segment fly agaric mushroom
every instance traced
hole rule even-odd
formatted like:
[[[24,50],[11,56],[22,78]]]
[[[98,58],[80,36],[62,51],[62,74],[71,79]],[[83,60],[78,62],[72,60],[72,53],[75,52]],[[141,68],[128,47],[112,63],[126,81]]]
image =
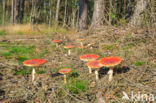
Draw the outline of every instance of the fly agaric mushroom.
[[[62,42],[60,41],[62,40],[53,40],[54,43],[56,43],[56,47],[58,47],[58,43]]]
[[[81,55],[80,58],[82,61],[91,61],[95,60],[99,58],[99,56],[95,54],[87,54],[85,55]],[[89,73],[92,73],[92,71],[90,67],[88,67],[89,69]]]
[[[99,61],[100,63],[101,64],[105,67],[109,67],[109,72],[108,70],[109,77],[109,81],[112,81],[113,77],[113,67],[121,63],[122,59],[119,57],[105,57],[103,58]]]
[[[59,74],[60,73],[64,75],[64,82],[66,85],[67,81],[66,78],[66,74],[70,72],[72,70],[69,68],[63,68],[59,70]]]
[[[96,81],[97,80],[99,80],[98,74],[99,76],[98,71],[97,69],[102,67],[103,65],[100,64],[99,61],[95,60],[93,61],[91,61],[87,63],[87,66],[90,68],[95,68]]]
[[[80,38],[82,39],[77,39],[78,42],[80,42],[80,44],[83,48],[83,41],[86,39]]]
[[[72,45],[65,45],[64,48],[67,49],[68,49],[68,55],[72,54],[71,53],[71,50],[69,49],[76,47]]]
[[[35,79],[36,70],[35,72],[36,67],[41,65],[45,63],[46,61],[42,59],[30,59],[32,60],[27,60],[22,63],[26,66],[33,67],[34,67],[32,71],[32,83]]]

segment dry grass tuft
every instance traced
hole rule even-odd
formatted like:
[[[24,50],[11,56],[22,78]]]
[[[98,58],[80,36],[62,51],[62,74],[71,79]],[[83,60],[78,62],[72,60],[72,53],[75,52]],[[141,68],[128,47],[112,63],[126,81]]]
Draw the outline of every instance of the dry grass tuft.
[[[30,35],[45,34],[49,34],[60,33],[62,34],[75,33],[75,30],[70,30],[70,31],[65,28],[61,27],[56,27],[52,26],[54,27],[49,27],[46,25],[42,24],[38,25],[26,24],[15,24],[17,25],[12,25],[2,26],[0,27],[0,31],[6,31],[7,34],[14,34],[25,35],[29,34]]]

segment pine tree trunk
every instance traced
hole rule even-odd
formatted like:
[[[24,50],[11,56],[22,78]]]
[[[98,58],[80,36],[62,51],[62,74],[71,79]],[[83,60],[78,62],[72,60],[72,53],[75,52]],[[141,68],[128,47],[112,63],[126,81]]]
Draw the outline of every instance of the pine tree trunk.
[[[104,4],[104,0],[94,0],[94,7],[92,20],[91,29],[93,27],[94,28],[95,27],[102,26],[104,22],[104,8],[105,10]]]
[[[147,5],[147,1],[145,0],[138,0],[136,5],[135,8],[134,12],[129,23],[130,26],[137,26],[141,25],[142,19],[142,14],[145,9],[146,9]]]
[[[88,0],[79,0],[79,20],[78,27],[78,31],[80,31],[88,29]]]

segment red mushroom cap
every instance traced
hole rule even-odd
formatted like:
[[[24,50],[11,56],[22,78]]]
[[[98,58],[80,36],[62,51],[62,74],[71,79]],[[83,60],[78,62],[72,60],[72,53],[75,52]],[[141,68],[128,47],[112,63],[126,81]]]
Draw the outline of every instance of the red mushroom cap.
[[[72,70],[69,68],[63,68],[59,70],[59,73],[64,74],[66,74],[70,72]]]
[[[99,68],[103,66],[103,65],[100,64],[98,60],[93,60],[95,61],[91,61],[87,63],[87,66],[93,68]]]
[[[76,46],[70,45],[66,45],[63,47],[67,49],[70,48],[74,48]]]
[[[30,59],[32,60],[27,60],[22,63],[26,66],[38,66],[43,64],[47,61],[46,60],[40,59]]]
[[[62,41],[60,40],[53,40],[54,43],[58,43]]]
[[[99,58],[99,55],[93,54],[88,54],[84,55],[81,55],[80,58],[81,60],[86,61],[91,61],[95,60]]]
[[[112,67],[117,65],[121,63],[122,59],[119,57],[105,57],[100,60],[100,64],[101,64],[106,67]]]

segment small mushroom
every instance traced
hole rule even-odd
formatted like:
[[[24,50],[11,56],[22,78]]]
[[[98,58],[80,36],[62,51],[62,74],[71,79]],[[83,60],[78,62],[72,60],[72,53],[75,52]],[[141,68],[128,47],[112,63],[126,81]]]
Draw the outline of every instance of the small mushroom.
[[[91,61],[95,60],[99,58],[99,55],[93,54],[84,54],[86,55],[81,55],[80,58],[82,61]],[[92,72],[91,68],[89,67],[88,66],[89,70],[90,75]]]
[[[66,85],[67,81],[66,78],[66,74],[70,72],[72,70],[69,68],[63,68],[59,70],[59,74],[60,73],[64,75],[64,82]]]
[[[76,40],[79,42],[80,42],[80,46],[84,47],[83,46],[83,41],[86,39],[80,38]]]
[[[65,45],[64,48],[67,49],[68,49],[68,55],[71,55],[71,50],[69,50],[75,47],[76,46],[70,45]]]
[[[59,47],[59,42],[60,44],[61,40],[53,40],[54,43],[56,43],[56,47]]]
[[[96,81],[97,80],[99,80],[99,75],[98,77],[99,73],[98,75],[98,69],[102,67],[103,65],[100,64],[99,61],[95,60],[93,61],[91,61],[87,63],[87,66],[91,68],[95,68]]]
[[[32,60],[27,60],[22,63],[26,66],[33,67],[32,74],[32,82],[34,82],[35,78],[36,70],[35,72],[36,67],[41,65],[45,63],[46,61],[42,59],[30,59]]]
[[[122,59],[119,57],[105,57],[100,60],[100,64],[101,64],[105,67],[109,67],[108,76],[109,74],[109,81],[112,81],[113,77],[113,67],[121,63]]]

